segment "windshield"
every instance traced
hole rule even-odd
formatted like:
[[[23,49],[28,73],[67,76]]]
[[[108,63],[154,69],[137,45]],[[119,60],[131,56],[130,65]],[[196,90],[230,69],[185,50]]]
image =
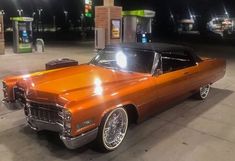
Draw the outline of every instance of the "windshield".
[[[105,49],[98,53],[98,54],[91,62],[91,64],[117,70],[121,70],[130,72],[147,73],[151,73],[152,67],[153,67],[154,57],[154,52],[148,51],[128,49]]]

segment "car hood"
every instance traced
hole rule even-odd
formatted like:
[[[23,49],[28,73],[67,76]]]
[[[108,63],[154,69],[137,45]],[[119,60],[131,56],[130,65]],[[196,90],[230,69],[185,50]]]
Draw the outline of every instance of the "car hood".
[[[28,94],[28,98],[31,99],[54,100],[58,98],[58,95],[66,101],[70,101],[96,95],[100,95],[108,91],[113,92],[118,88],[122,88],[124,86],[131,85],[129,84],[135,82],[139,79],[147,76],[148,75],[137,73],[132,73],[119,71],[108,69],[102,67],[91,65],[80,65],[80,66],[65,68],[64,69],[38,73],[37,74],[33,74],[22,80],[19,84],[27,84]]]

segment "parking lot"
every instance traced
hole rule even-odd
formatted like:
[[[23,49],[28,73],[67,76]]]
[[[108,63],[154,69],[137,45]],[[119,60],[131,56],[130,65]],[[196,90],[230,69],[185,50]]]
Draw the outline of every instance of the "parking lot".
[[[191,44],[200,56],[221,57],[226,58],[227,62],[227,72],[225,78],[212,86],[213,87],[207,100],[203,101],[199,101],[192,98],[182,101],[177,104],[172,108],[145,121],[140,124],[131,126],[124,142],[118,150],[110,153],[100,153],[95,150],[95,145],[91,144],[79,149],[73,150],[69,150],[64,146],[55,133],[45,132],[36,133],[26,126],[26,122],[22,109],[7,109],[4,105],[0,103],[0,152],[1,156],[0,161],[44,161],[48,160],[59,161],[67,160],[68,161],[84,161],[88,160],[101,161],[107,161],[111,160],[120,161],[128,160],[139,161],[203,161],[235,161],[235,67],[235,46]],[[20,54],[13,54],[10,47],[7,48],[6,55],[0,56],[0,81],[4,76],[18,74],[25,74],[33,71],[44,70],[46,63],[51,60],[61,58],[69,58],[79,60],[79,63],[87,63],[95,54],[92,42],[74,43],[70,44],[66,42],[62,42],[59,44],[49,44],[46,48],[46,53]],[[0,92],[0,100],[4,96]]]

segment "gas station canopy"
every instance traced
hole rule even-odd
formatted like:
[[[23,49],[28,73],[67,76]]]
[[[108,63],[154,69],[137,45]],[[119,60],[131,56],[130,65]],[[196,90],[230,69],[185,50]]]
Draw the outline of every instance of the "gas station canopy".
[[[123,11],[122,14],[124,16],[130,16],[145,17],[151,18],[155,17],[156,12],[149,10],[133,10],[129,11]]]

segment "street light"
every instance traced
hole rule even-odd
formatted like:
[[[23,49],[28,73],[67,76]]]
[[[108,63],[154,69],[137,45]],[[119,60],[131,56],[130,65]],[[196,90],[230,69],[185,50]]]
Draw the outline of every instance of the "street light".
[[[228,19],[229,17],[229,15],[227,11],[225,11],[225,15],[226,15]]]
[[[22,17],[23,10],[22,9],[18,9],[17,11],[20,17],[21,15]]]
[[[36,14],[36,12],[33,12],[32,15],[33,19]]]
[[[4,10],[0,10],[0,15],[5,15],[5,11]]]
[[[172,9],[169,9],[170,17],[173,21],[174,20],[174,16],[171,10]]]
[[[39,20],[41,20],[41,16],[43,9],[37,9],[38,11],[39,16]]]
[[[68,11],[65,10],[64,12],[65,16],[65,22],[67,22],[68,15]]]
[[[39,32],[39,30],[43,30],[41,18],[41,15],[43,11],[43,9],[37,9],[39,17],[39,19],[37,21],[37,32]]]
[[[192,14],[194,15],[190,15],[190,17],[193,21],[194,20],[196,19],[196,15]]]
[[[225,6],[223,6],[225,15],[227,16],[228,19],[229,17],[229,12],[228,14],[227,10]]]

